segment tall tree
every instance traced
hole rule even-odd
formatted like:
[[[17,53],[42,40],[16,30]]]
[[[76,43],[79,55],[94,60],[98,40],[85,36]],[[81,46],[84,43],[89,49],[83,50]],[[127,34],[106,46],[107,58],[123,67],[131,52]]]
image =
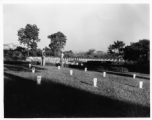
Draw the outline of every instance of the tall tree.
[[[29,50],[30,48],[35,49],[37,48],[37,42],[41,41],[40,40],[38,37],[39,33],[39,28],[34,24],[35,25],[28,24],[24,27],[26,28],[20,28],[20,30],[18,32],[18,36],[19,38],[18,39],[21,45],[22,44],[26,46],[27,46],[28,55],[29,57]]]
[[[116,43],[114,40],[114,44],[111,44],[108,48],[108,54],[118,57],[122,57],[123,55],[123,50],[125,45],[126,44],[122,41],[117,40]]]
[[[57,32],[57,33],[52,34],[47,37],[50,39],[51,39],[51,43],[49,45],[50,48],[53,52],[55,56],[60,56],[62,48],[63,50],[64,48],[64,47],[66,44],[66,40],[67,40],[65,35],[61,32]]]
[[[135,61],[139,63],[149,63],[150,59],[150,41],[147,39],[142,39],[144,40],[139,40],[139,42],[131,43],[131,44],[130,46],[126,46],[124,49],[124,59],[127,60]]]

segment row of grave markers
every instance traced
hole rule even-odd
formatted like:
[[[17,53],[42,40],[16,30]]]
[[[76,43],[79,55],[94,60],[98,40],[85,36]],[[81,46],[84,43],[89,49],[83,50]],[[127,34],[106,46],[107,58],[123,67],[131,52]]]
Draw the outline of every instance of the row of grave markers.
[[[63,58],[63,60],[69,60],[67,61],[71,60],[84,61],[122,61],[123,63],[124,59],[122,58],[117,59],[113,58],[97,58],[99,59],[95,58]],[[46,57],[47,59],[54,60],[60,60],[60,57],[55,57],[57,58],[51,57]],[[30,59],[34,60],[35,59],[39,60],[42,58],[40,57],[27,57]]]
[[[72,61],[75,62],[73,61],[77,62],[76,61],[82,62],[93,61],[104,61],[119,62],[125,62],[125,60],[121,58],[122,59],[111,59],[113,58],[109,59],[103,58],[98,59],[84,58],[63,58],[63,62],[66,64],[68,64]],[[46,59],[45,60],[50,62],[53,63],[60,63],[60,58],[56,58],[46,57]],[[35,61],[39,60],[37,61],[41,60],[41,57],[31,57],[27,58],[33,61],[34,61],[37,60]]]
[[[75,59],[73,60],[67,59],[63,59],[63,63],[66,64],[75,64],[76,65],[78,61],[81,62],[94,61],[105,61],[118,62],[126,62],[124,60],[120,60],[119,58],[119,60],[115,59],[99,59],[101,60],[95,59],[86,59],[82,60],[78,59],[79,60]],[[57,60],[53,59],[48,59],[50,60],[46,60],[52,63],[60,63],[60,59]]]
[[[41,83],[41,76],[37,76],[37,84],[40,85]],[[93,81],[93,86],[96,87],[97,87],[97,78],[94,78]],[[32,65],[30,64],[29,63],[29,68],[32,68],[32,73],[35,73],[35,68],[30,66]],[[143,82],[144,81],[140,81],[139,84],[139,88],[141,88],[142,90]],[[70,75],[73,75],[73,70],[70,70]],[[106,77],[106,72],[103,72],[103,77]],[[135,79],[136,78],[136,74],[133,74],[133,78]],[[85,67],[84,71],[87,72],[87,68]],[[58,66],[58,70],[60,70],[60,68],[62,67]]]
[[[94,87],[97,87],[97,78],[94,78],[93,81]],[[140,81],[139,84],[139,88],[141,88],[142,90],[143,85],[143,81]]]

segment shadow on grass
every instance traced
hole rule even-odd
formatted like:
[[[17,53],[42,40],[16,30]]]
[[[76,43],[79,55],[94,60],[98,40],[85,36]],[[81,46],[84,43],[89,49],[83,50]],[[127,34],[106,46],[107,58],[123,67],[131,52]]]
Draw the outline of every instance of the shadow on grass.
[[[85,67],[80,65],[81,64],[77,65],[68,65],[68,68],[71,68],[80,70],[84,70]]]
[[[18,72],[24,71],[25,72],[31,72],[31,68],[29,68],[29,64],[14,64],[16,65],[10,64],[4,64],[4,71],[10,70]],[[45,70],[47,69],[43,68],[33,65],[35,68],[36,72],[39,72],[41,70]]]
[[[79,82],[92,86],[92,84],[82,81]]]
[[[125,73],[119,73],[108,71],[107,72],[107,73],[121,76],[133,77],[133,74]],[[150,80],[150,78],[142,76],[137,76],[136,74],[136,78],[140,78]],[[104,72],[103,70],[102,72]]]
[[[65,118],[65,117],[69,118],[73,118],[96,117],[150,117],[150,108],[148,107],[143,106],[135,104],[128,103],[116,100],[103,96],[97,95],[81,90],[75,88],[52,82],[50,79],[44,81],[43,80],[41,85],[36,85],[36,81],[33,81],[29,79],[25,79],[17,76],[11,75],[13,74],[4,73],[7,79],[4,79],[4,117],[7,118]]]
[[[108,70],[102,71],[104,70],[98,70],[93,67],[91,68],[92,67],[88,67],[88,70],[91,71],[104,72],[106,72],[110,74],[122,76],[131,77],[133,78],[133,74],[128,72],[129,73],[125,72],[127,73],[119,72],[107,71]],[[138,78],[150,80],[150,78],[149,77],[141,76],[137,75],[139,76],[136,75],[136,78]]]

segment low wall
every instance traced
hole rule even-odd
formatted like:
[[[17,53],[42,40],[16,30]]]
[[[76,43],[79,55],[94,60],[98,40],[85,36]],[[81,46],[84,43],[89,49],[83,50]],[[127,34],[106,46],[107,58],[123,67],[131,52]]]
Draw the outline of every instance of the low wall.
[[[126,62],[122,59],[96,59],[82,58],[63,58],[63,60],[64,62],[69,61],[79,61],[83,62],[92,61],[105,61],[118,62]],[[47,57],[45,58],[46,62],[53,62],[51,61],[59,62],[60,60],[60,58],[58,57]],[[28,57],[27,56],[26,61],[41,61],[42,59],[42,57]]]

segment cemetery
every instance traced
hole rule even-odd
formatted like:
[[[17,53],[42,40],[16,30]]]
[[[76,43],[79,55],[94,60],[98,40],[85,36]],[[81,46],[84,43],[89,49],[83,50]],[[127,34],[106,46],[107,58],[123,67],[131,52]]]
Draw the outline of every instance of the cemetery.
[[[112,57],[112,55],[108,53],[109,58],[101,56],[97,58],[95,56],[94,50],[89,50],[89,52],[84,53],[85,57],[69,57],[63,50],[62,45],[65,41],[65,38],[60,40],[61,44],[56,55],[56,51],[52,52],[51,49],[45,48],[41,50],[35,49],[35,56],[31,48],[30,50],[20,47],[18,47],[13,50],[11,49],[4,50],[4,117],[9,118],[65,118],[106,117],[150,117],[150,75],[149,56],[147,52],[142,59],[141,52],[138,60],[130,58],[134,60],[128,60],[128,53],[123,52],[123,56],[127,55],[127,58],[118,56]],[[54,40],[54,35],[58,34],[64,35],[60,32],[59,32],[48,37]],[[142,40],[138,42],[144,44],[150,42],[147,40]],[[121,41],[117,41],[117,43],[121,43]],[[72,54],[76,56],[78,54]],[[48,55],[51,53],[53,55]]]
[[[150,118],[150,54],[149,25],[149,4],[136,4],[132,5],[128,4],[89,4],[53,4],[4,4],[4,35],[3,54],[3,98],[4,118],[102,118]]]
[[[108,73],[108,71],[103,72],[91,71],[88,70],[83,61],[84,66],[78,65],[81,69],[65,67],[54,65],[49,66],[41,64],[37,65],[33,64],[27,60],[27,61],[19,64],[15,64],[9,63],[4,64],[4,71],[5,87],[4,91],[5,109],[5,116],[10,117],[25,117],[29,118],[34,117],[43,117],[47,118],[52,117],[56,118],[65,117],[69,118],[73,117],[77,118],[82,117],[148,117],[150,114],[150,83],[148,75],[138,73],[134,74],[130,74],[130,76],[124,75],[118,75],[113,73]],[[70,63],[68,64],[75,65],[74,63]],[[56,62],[55,60],[51,62]]]
[[[4,117],[9,118],[58,118],[101,117],[150,117],[150,76],[149,74],[150,70],[149,65],[146,58],[141,58],[139,62],[134,61],[130,62],[131,61],[118,57],[111,57],[107,58],[101,57],[96,58],[94,57],[67,57],[63,55],[66,54],[61,47],[57,55],[48,55],[46,49],[40,50],[38,51],[37,56],[32,55],[32,53],[26,49],[20,47],[13,50],[4,50]],[[147,39],[142,41],[147,42]],[[92,56],[95,54],[91,52]],[[86,56],[89,53],[85,53]],[[141,64],[141,62],[145,64]]]

